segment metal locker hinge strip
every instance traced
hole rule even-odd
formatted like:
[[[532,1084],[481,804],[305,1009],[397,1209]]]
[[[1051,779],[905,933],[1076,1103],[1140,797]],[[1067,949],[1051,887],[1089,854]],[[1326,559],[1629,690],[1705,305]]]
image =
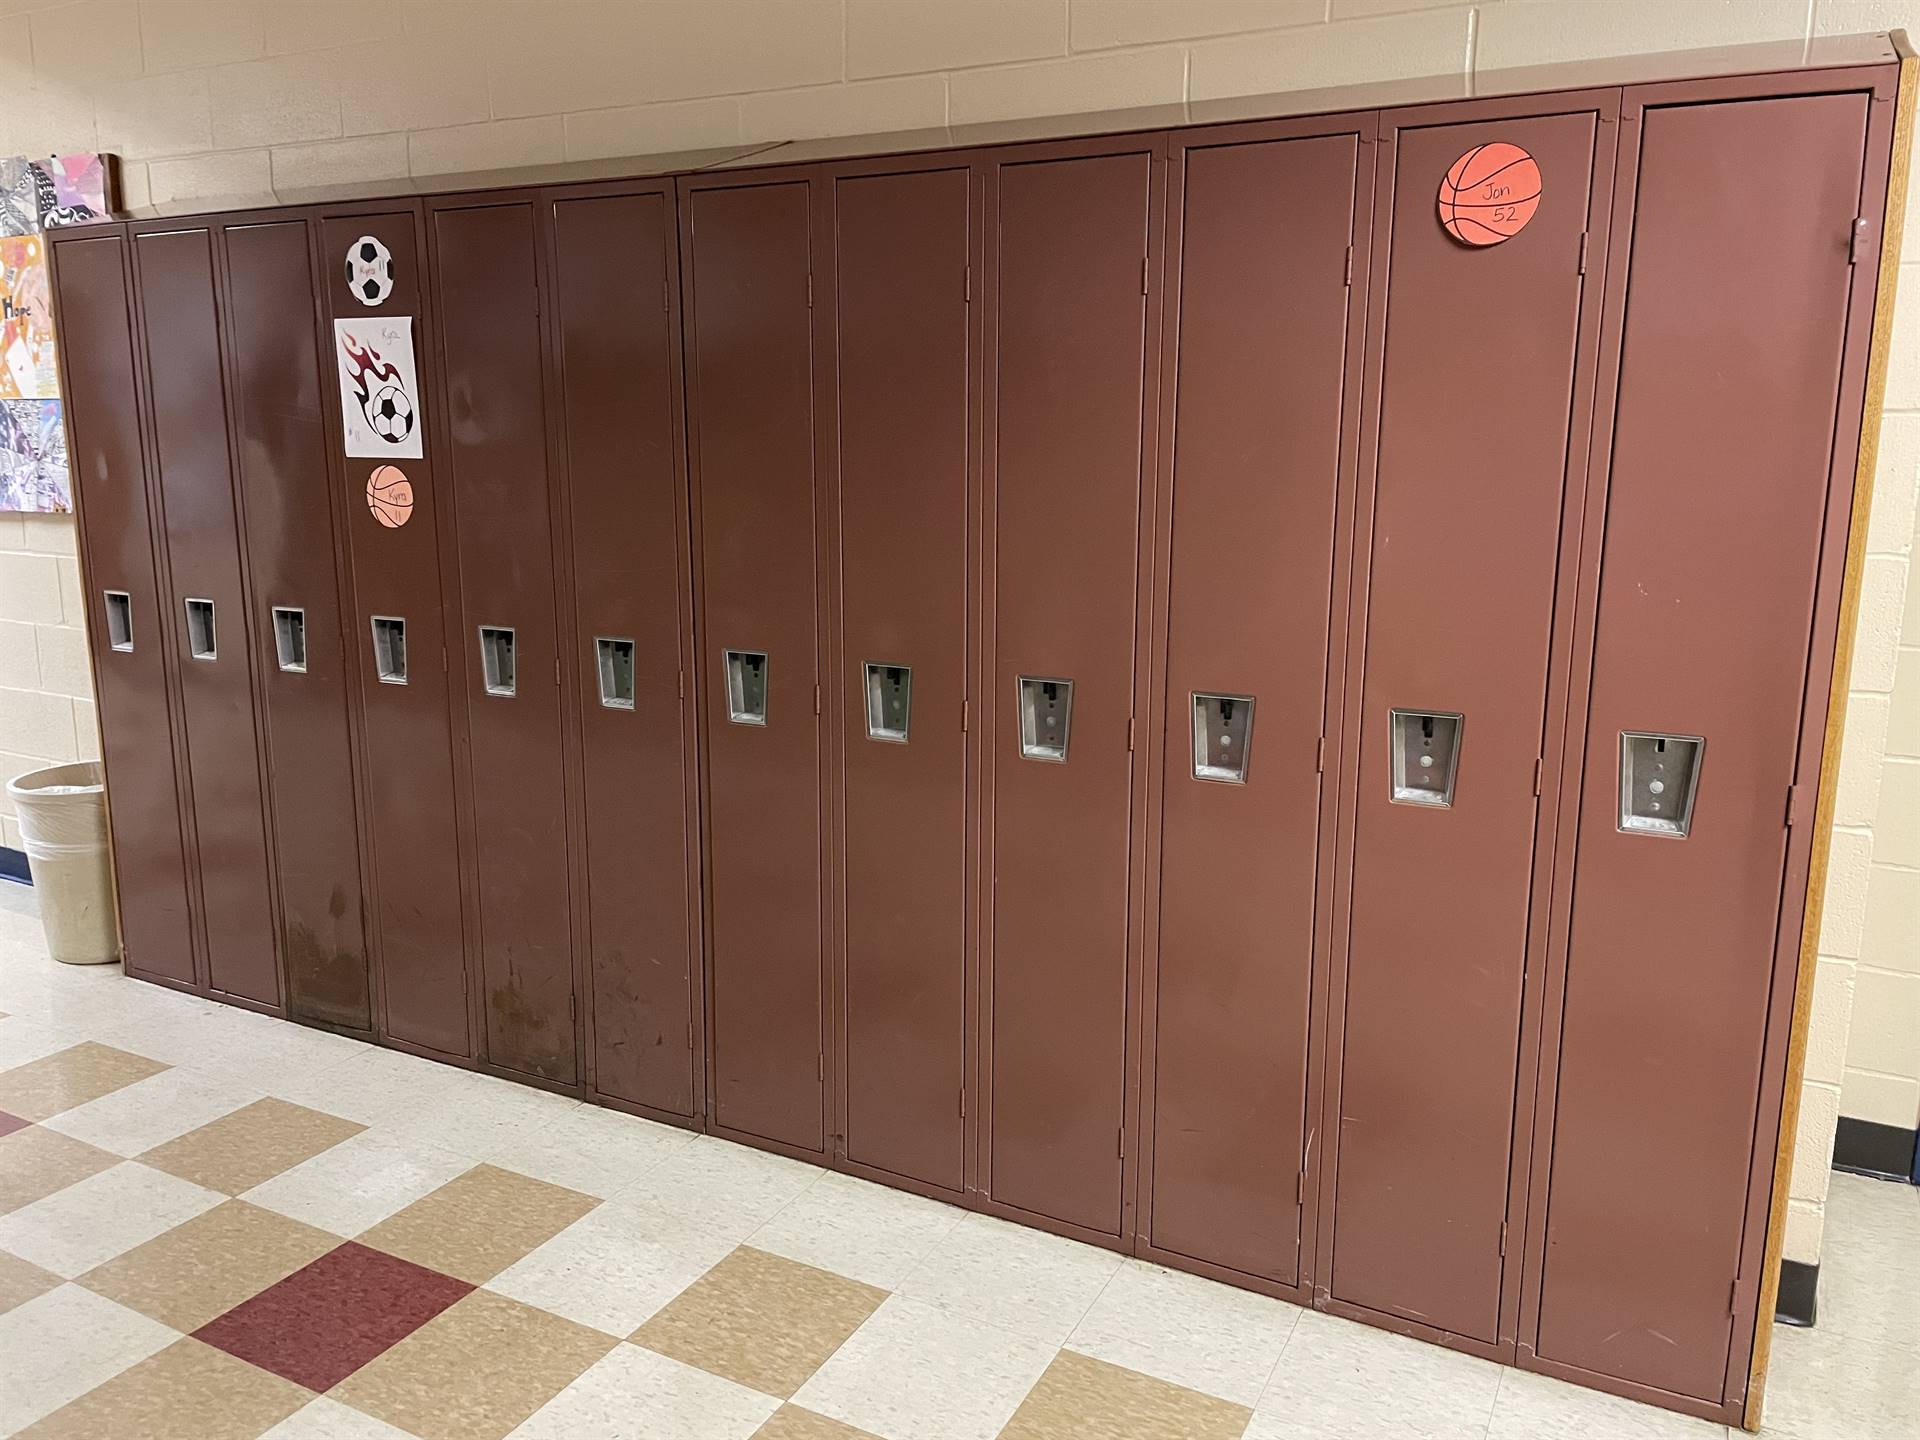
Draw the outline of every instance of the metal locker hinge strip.
[[[964,301],[970,304],[973,298],[972,268],[970,264],[964,267]]]
[[[1503,1222],[1500,1230],[1499,1253],[1503,1258],[1507,1252],[1508,1234],[1508,1226],[1506,1222]]]
[[[1316,773],[1324,773],[1326,764],[1327,742],[1327,737],[1323,735],[1318,738],[1316,756]]]
[[[1126,1153],[1125,1148],[1125,1127],[1123,1126],[1117,1130],[1117,1152],[1119,1157],[1124,1158]]]
[[[1590,242],[1590,232],[1583,231],[1580,238],[1578,273],[1584,276],[1587,272]]]
[[[1542,795],[1543,783],[1544,757],[1537,757],[1534,768],[1533,779],[1533,792],[1536,797]]]
[[[814,712],[817,716],[822,713],[822,695],[820,686],[817,683],[814,689]]]
[[[1143,256],[1141,266],[1141,293],[1145,294],[1149,293],[1149,260],[1148,256]]]
[[[1354,259],[1354,247],[1350,244],[1346,247],[1344,261],[1344,277],[1343,284],[1350,288],[1353,281]]]
[[[1863,217],[1855,217],[1850,226],[1849,256],[1848,263],[1854,266],[1861,259],[1862,243],[1869,230],[1869,222]]]

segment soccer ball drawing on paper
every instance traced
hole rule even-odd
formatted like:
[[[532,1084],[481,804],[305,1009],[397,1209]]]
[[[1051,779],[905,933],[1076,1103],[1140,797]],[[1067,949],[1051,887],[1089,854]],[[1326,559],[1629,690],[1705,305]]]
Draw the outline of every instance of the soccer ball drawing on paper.
[[[356,458],[421,458],[420,408],[411,331],[411,317],[368,317],[365,321],[336,320],[335,335],[346,456]]]

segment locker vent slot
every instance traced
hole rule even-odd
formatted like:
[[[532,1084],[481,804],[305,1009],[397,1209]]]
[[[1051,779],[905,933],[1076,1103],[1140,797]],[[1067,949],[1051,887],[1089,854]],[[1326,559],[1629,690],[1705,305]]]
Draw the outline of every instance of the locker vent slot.
[[[1197,780],[1244,784],[1247,771],[1254,703],[1253,697],[1244,695],[1193,693],[1192,701],[1193,775]]]
[[[214,601],[207,599],[189,598],[184,601],[187,624],[190,656],[195,659],[211,661],[217,657]]]
[[[903,744],[909,739],[911,699],[911,667],[873,662],[864,664],[868,739]]]
[[[625,638],[596,637],[597,667],[600,701],[603,707],[630,710],[635,709],[634,656],[635,641]]]
[[[1019,721],[1022,758],[1063,764],[1067,759],[1071,725],[1073,682],[1068,679],[1020,676],[1018,682]]]
[[[405,626],[405,618],[375,616],[371,618],[373,650],[377,677],[382,683],[406,684],[408,679]]]
[[[1392,732],[1392,767],[1390,800],[1394,803],[1444,808],[1452,805],[1464,717],[1459,713],[1414,711],[1396,709],[1391,712]]]
[[[726,687],[729,719],[732,723],[764,727],[767,723],[768,683],[768,655],[764,652],[726,650],[724,654]]]
[[[511,697],[516,693],[515,636],[512,627],[478,626],[478,634],[485,692],[490,696]]]
[[[307,667],[307,658],[303,609],[296,607],[274,607],[272,612],[278,667],[283,672],[305,673]]]
[[[1622,731],[1620,755],[1620,807],[1618,827],[1623,832],[1685,838],[1689,831],[1704,744],[1702,737],[1642,732]]]
[[[106,591],[104,595],[107,630],[110,649],[115,651],[130,652],[134,649],[133,641],[130,596],[128,592]]]

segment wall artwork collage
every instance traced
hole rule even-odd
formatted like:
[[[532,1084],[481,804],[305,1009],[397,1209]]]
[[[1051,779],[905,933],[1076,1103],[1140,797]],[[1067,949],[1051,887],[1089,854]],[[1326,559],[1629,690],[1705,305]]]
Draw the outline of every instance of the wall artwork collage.
[[[111,168],[107,157],[89,153],[33,159],[18,157],[0,159],[0,511],[71,512],[72,495],[61,407],[44,231],[110,219],[109,194]]]

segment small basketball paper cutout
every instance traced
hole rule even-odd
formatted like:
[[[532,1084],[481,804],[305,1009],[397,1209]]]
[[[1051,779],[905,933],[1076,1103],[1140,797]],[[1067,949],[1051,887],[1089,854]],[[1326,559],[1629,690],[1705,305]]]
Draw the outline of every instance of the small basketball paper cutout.
[[[410,482],[401,470],[391,465],[382,465],[373,470],[367,483],[367,501],[370,511],[384,527],[397,528],[404,525],[411,516],[414,500]]]
[[[1491,246],[1512,238],[1528,225],[1538,208],[1542,187],[1539,167],[1531,155],[1520,147],[1506,142],[1491,142],[1471,148],[1453,163],[1439,186],[1438,209],[1444,227],[1455,239],[1472,246]]]

